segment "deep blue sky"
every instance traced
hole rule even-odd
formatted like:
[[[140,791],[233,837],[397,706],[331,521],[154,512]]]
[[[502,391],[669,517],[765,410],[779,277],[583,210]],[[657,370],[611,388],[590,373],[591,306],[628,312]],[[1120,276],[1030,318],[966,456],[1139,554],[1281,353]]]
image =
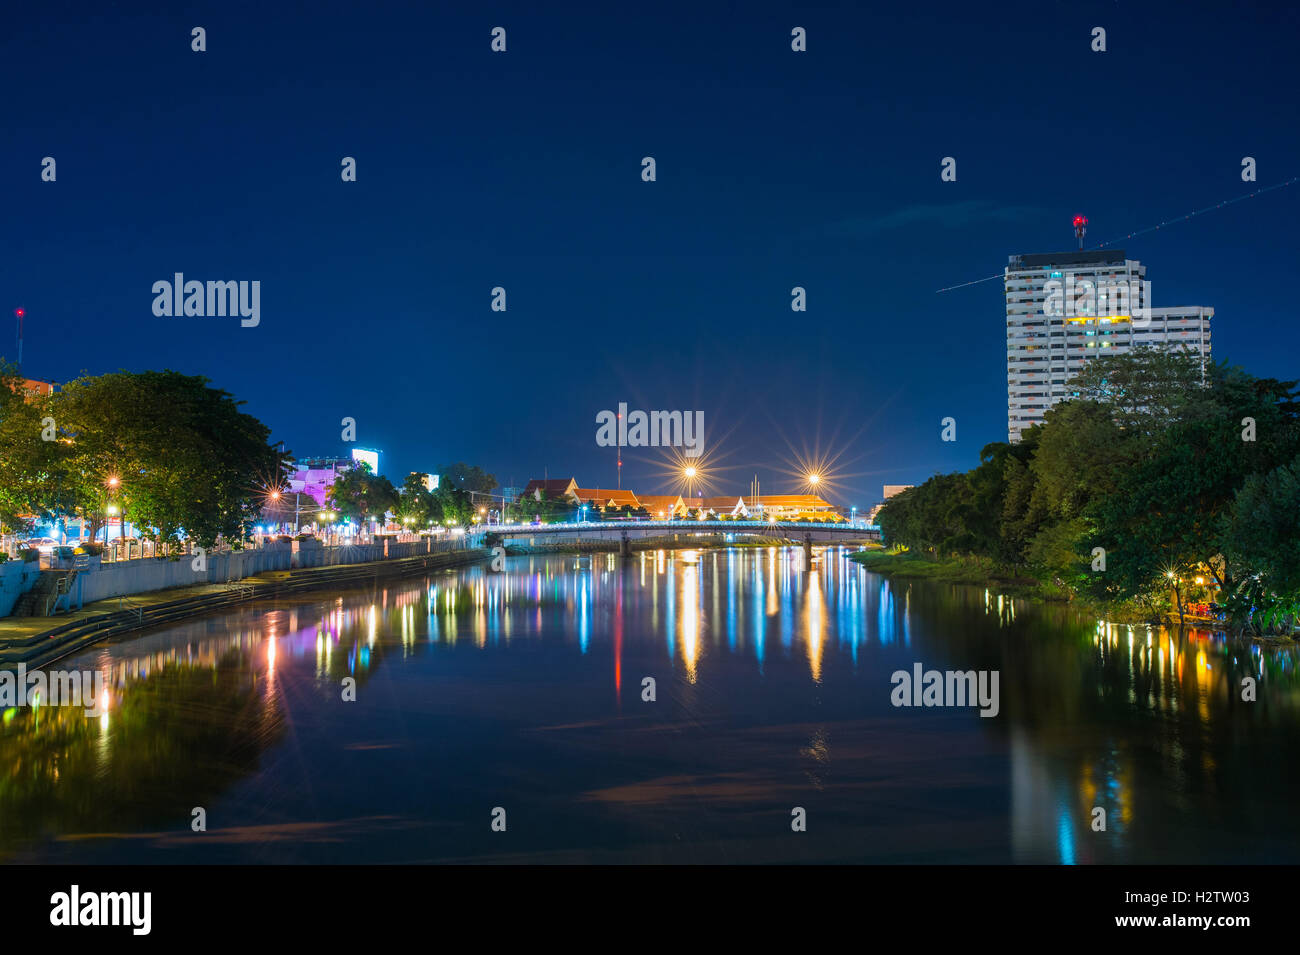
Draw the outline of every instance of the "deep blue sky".
[[[222,3],[137,13],[131,4],[6,4],[0,15],[0,181],[4,182],[0,353],[12,356],[12,307],[26,307],[25,371],[60,382],[81,373],[165,367],[210,376],[300,454],[342,452],[340,418],[357,418],[359,444],[380,448],[390,477],[464,458],[517,485],[543,473],[613,487],[614,452],[595,447],[595,413],[609,407],[700,409],[729,469],[714,486],[743,492],[756,472],[767,492],[795,489],[780,469],[804,446],[842,455],[842,503],[871,504],[881,487],[973,465],[982,444],[1006,438],[1005,325],[1000,281],[936,295],[934,289],[1000,272],[1008,254],[1071,248],[1070,216],[1090,216],[1089,245],[1246,192],[1240,158],[1256,157],[1261,187],[1295,176],[1300,162],[1295,54],[1300,18],[1293,6],[1123,2],[878,5],[840,4]],[[1297,376],[1300,329],[1294,304],[1300,184],[1122,244],[1148,267],[1155,304],[1215,306],[1214,352],[1260,375]],[[181,270],[190,278],[261,280],[261,326],[244,330],[236,319],[154,318],[150,285]],[[651,451],[625,451],[623,486],[658,491],[660,463]],[[808,289],[809,312],[791,313],[790,288]],[[809,52],[790,52],[791,27],[807,28]],[[959,441],[941,443],[939,420],[956,416]],[[357,157],[358,182],[340,182],[341,157]],[[957,157],[958,182],[940,182],[941,157]],[[489,311],[491,287],[507,288],[509,311]],[[490,52],[490,29],[507,28],[508,53]],[[190,51],[190,27],[207,28],[207,53]],[[1090,51],[1091,27],[1107,28],[1108,53]],[[58,182],[40,182],[41,157],[56,157]],[[641,182],[640,159],[657,158],[658,182]]]

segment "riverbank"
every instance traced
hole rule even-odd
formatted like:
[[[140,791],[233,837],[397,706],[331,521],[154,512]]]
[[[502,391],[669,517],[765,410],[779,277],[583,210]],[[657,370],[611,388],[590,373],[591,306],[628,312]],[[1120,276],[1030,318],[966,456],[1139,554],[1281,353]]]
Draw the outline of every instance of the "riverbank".
[[[31,668],[48,665],[58,659],[107,638],[218,611],[236,604],[318,589],[356,587],[377,584],[380,580],[411,576],[477,562],[491,555],[485,548],[468,548],[409,557],[353,564],[265,572],[231,584],[202,584],[152,591],[125,598],[111,598],[86,604],[81,610],[55,617],[7,617],[0,621],[0,669],[8,669],[22,663]]]
[[[1030,577],[1019,575],[990,561],[973,558],[957,558],[939,561],[930,560],[908,553],[893,553],[880,549],[869,549],[851,554],[850,559],[877,573],[905,578],[918,578],[989,587],[1005,595],[1055,601],[1068,601],[1070,596],[1063,591]]]
[[[1081,610],[1117,623],[1154,624],[1178,627],[1180,622],[1176,614],[1161,617],[1144,608],[1128,603],[1116,604],[1079,597],[1062,588],[1014,572],[983,558],[952,558],[940,561],[929,560],[907,552],[894,553],[879,549],[870,549],[851,554],[850,559],[877,573],[900,578],[924,579],[986,587],[1006,596],[1052,602],[1071,603]],[[1222,630],[1223,622],[1197,619],[1189,616],[1182,621],[1182,625]]]

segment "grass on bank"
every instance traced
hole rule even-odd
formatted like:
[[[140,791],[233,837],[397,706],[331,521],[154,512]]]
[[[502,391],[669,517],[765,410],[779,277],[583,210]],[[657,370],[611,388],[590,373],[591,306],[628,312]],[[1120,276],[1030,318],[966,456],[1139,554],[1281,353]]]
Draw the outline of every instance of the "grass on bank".
[[[872,571],[893,577],[926,579],[985,587],[1007,596],[1058,602],[1069,602],[1079,609],[1118,623],[1165,623],[1163,615],[1137,601],[1109,602],[1074,594],[1062,585],[1041,581],[1015,569],[1002,566],[987,558],[967,556],[933,560],[912,553],[887,550],[877,546],[849,555],[851,559]]]
[[[1006,595],[1051,600],[1065,601],[1070,599],[1068,592],[1052,584],[1046,583],[999,565],[990,559],[977,557],[957,557],[940,560],[931,560],[909,552],[895,552],[876,547],[854,553],[849,557],[871,571],[902,578],[917,578],[988,587]]]

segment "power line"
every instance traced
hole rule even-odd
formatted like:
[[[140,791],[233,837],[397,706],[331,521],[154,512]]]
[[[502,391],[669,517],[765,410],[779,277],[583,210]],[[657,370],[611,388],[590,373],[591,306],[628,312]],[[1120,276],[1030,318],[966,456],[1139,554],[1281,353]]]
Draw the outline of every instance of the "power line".
[[[1222,208],[1229,205],[1292,185],[1300,180],[1300,175],[1286,181],[1196,210],[1182,216],[1165,220],[1156,225],[1128,233],[1124,236],[1095,245],[1091,250],[1099,250],[1107,246],[1155,231],[1172,224],[1185,221],[1203,213]],[[989,276],[936,290],[936,294],[1002,278],[1005,274],[1000,272]]]

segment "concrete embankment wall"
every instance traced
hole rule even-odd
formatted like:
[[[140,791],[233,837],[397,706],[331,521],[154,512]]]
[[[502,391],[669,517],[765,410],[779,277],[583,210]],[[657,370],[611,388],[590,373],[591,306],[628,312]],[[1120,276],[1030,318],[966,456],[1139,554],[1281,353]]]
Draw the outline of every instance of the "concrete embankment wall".
[[[39,560],[28,563],[16,560],[10,560],[0,563],[0,618],[9,615],[20,596],[33,588],[40,574]]]
[[[265,572],[347,565],[408,558],[446,552],[421,540],[417,542],[322,547],[296,547],[290,543],[269,544],[259,549],[208,554],[204,557],[205,570],[194,570],[194,556],[184,555],[175,560],[149,558],[101,564],[79,572],[72,588],[74,600],[88,603],[109,598],[197,584],[235,581]]]

